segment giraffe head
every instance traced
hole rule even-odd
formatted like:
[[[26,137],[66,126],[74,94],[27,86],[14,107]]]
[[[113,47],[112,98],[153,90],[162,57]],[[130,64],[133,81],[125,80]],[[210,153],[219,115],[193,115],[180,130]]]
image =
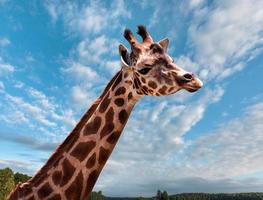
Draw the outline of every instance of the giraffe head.
[[[122,43],[119,47],[119,50],[121,58],[122,65],[122,69],[128,73],[132,73],[134,84],[138,92],[145,95],[158,96],[162,96],[172,94],[182,89],[184,89],[190,92],[194,92],[201,88],[203,84],[193,73],[185,71],[185,70],[174,63],[172,59],[167,52],[169,41],[167,38],[162,40],[158,42],[154,42],[152,38],[149,34],[144,26],[138,26],[138,30],[137,32],[142,38],[142,43],[139,43],[129,29],[124,30],[124,36],[127,40],[131,46],[131,53],[129,53],[126,47]]]

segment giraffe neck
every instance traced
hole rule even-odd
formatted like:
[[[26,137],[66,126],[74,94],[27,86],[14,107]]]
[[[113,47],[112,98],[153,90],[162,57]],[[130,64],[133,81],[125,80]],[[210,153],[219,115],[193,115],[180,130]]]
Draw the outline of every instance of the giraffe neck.
[[[73,131],[57,150],[59,154],[54,153],[43,168],[27,183],[23,184],[20,188],[25,195],[25,199],[29,199],[33,197],[37,199],[87,199],[87,197],[92,190],[101,171],[114,148],[123,129],[134,106],[140,97],[135,91],[132,79],[130,75],[119,72],[108,85],[102,94],[84,116]]]

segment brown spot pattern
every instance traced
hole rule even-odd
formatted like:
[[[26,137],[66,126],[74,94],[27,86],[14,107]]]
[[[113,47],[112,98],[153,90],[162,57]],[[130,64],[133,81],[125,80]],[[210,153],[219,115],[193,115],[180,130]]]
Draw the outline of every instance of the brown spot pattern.
[[[102,138],[107,135],[111,133],[114,129],[114,125],[113,122],[106,122],[106,123],[103,128],[100,134],[101,137],[99,138]]]
[[[138,96],[139,95],[140,95],[144,94],[140,91],[137,91]]]
[[[149,81],[148,85],[150,85],[148,86],[154,89],[158,88],[157,87],[157,84],[153,81]]]
[[[37,191],[39,192],[37,192],[40,199],[42,199],[46,197],[53,191],[50,185],[48,184],[50,183],[46,183]]]
[[[119,116],[119,121],[123,124],[125,124],[126,120],[127,122],[128,115],[127,111],[124,109],[120,111]]]
[[[128,100],[131,100],[133,96],[131,91],[128,95]]]
[[[126,80],[125,83],[128,83],[126,84],[131,85],[132,83],[132,81],[128,80]]]
[[[173,81],[169,79],[165,78],[167,79],[164,79],[167,84],[169,85],[173,85]]]
[[[105,118],[106,123],[112,121],[113,121],[114,113],[114,111],[112,107],[107,111]]]
[[[139,89],[139,85],[138,78],[136,76],[134,79],[134,85],[136,89]]]
[[[62,164],[63,174],[62,179],[60,185],[61,186],[63,186],[70,180],[74,173],[75,169],[72,165],[68,160],[68,159],[65,158]]]
[[[28,200],[35,200],[34,196],[33,195],[29,197]]]
[[[113,132],[107,139],[107,142],[111,144],[115,144],[120,136],[120,132],[118,131]]]
[[[23,195],[26,196],[30,195],[33,191],[32,190],[32,186],[29,184],[27,183],[22,186],[24,186],[23,189]]]
[[[47,199],[48,200],[61,200],[61,198],[60,194],[56,194]]]
[[[146,83],[146,81],[144,77],[141,77],[142,82],[145,83]]]
[[[108,91],[111,87],[115,81],[120,75],[122,72],[120,71],[115,74],[115,75],[110,81],[107,85],[103,92],[100,96],[99,98],[102,98]]]
[[[81,142],[75,147],[71,153],[71,155],[78,159],[80,162],[84,160],[88,155],[92,149],[96,146],[96,143],[94,141],[90,141],[88,142]]]
[[[58,185],[62,177],[62,172],[57,170],[58,171],[55,171],[52,175],[52,179],[54,184],[57,185]]]
[[[124,78],[127,78],[129,74],[127,72],[125,73],[124,74]]]
[[[176,87],[173,87],[169,88],[168,92],[170,93],[171,92],[176,89],[174,88]]]
[[[88,160],[86,164],[87,169],[88,168],[92,168],[95,164],[96,160],[96,153],[93,153],[93,154]]]
[[[99,107],[99,111],[102,113],[104,113],[108,107],[110,103],[109,94],[109,92],[104,98]]]
[[[43,184],[43,182],[46,178],[47,174],[45,173],[41,174],[39,174],[39,176],[35,179],[34,180],[34,185],[39,186],[42,182]]]
[[[145,86],[143,86],[142,89],[146,95],[148,92],[148,88]]]
[[[100,165],[106,164],[105,163],[110,155],[110,150],[108,150],[102,147],[100,147],[99,157],[99,161],[98,159]]]
[[[125,94],[126,90],[124,87],[120,87],[120,89],[119,87],[115,93],[115,96],[118,96],[122,94]]]
[[[159,88],[159,93],[163,95],[164,95],[167,89],[166,85],[165,87],[164,85],[160,90]]]
[[[122,75],[121,73],[115,81],[113,85],[112,86],[112,90],[113,92],[115,88],[122,80]]]
[[[114,99],[116,100],[114,101],[116,105],[120,107],[124,105],[124,99],[122,98],[116,98],[118,99]]]
[[[99,173],[95,170],[93,171],[89,174],[89,176],[87,182],[87,191],[89,194],[92,190],[94,185],[97,180]]]
[[[83,185],[83,176],[82,171],[80,171],[75,179],[70,186],[66,189],[65,194],[67,198],[68,199],[72,200],[76,200],[80,199],[82,191]]]
[[[83,134],[85,135],[96,134],[101,125],[101,119],[98,115],[97,117],[95,117],[93,121],[90,122],[85,126]]]

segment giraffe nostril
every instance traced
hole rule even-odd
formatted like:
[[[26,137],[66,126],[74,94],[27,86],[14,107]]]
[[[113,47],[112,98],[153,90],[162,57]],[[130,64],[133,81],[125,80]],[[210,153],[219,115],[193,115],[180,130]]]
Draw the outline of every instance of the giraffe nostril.
[[[186,80],[184,81],[188,81],[187,82],[192,80],[193,79],[193,75],[189,73],[187,73],[183,75],[183,78]]]

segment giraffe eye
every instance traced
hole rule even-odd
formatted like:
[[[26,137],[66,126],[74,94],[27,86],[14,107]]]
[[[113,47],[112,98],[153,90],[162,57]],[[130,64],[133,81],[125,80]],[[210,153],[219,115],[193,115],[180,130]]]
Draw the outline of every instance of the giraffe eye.
[[[146,75],[151,69],[152,68],[146,67],[145,68],[138,70],[140,74]]]

